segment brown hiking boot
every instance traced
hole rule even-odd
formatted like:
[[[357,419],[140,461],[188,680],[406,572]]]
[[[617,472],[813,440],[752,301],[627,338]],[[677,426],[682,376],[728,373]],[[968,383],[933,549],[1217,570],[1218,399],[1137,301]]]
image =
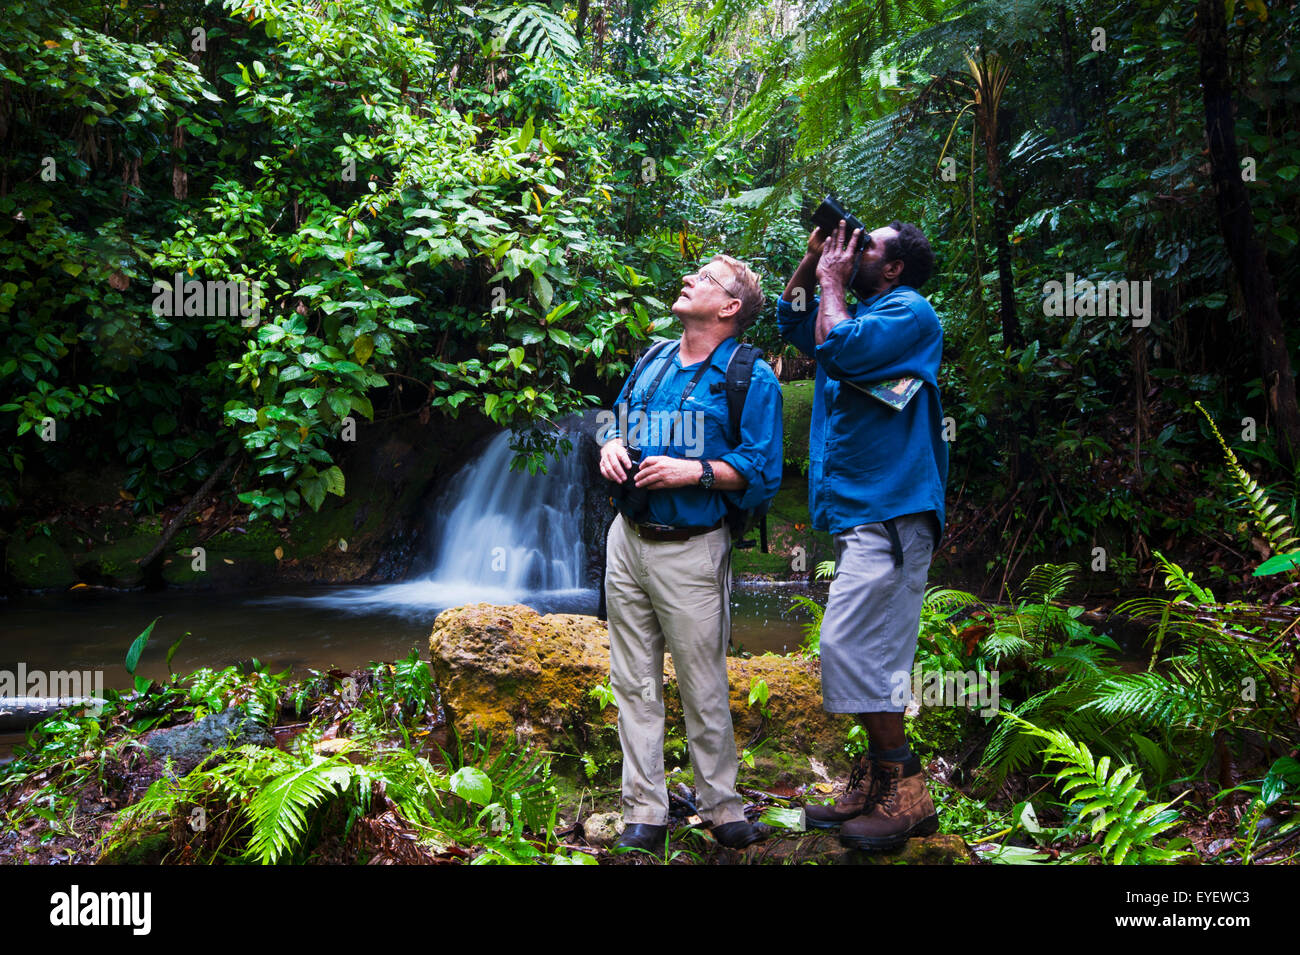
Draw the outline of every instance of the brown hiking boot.
[[[855,761],[844,789],[831,804],[823,805],[810,804],[805,806],[806,825],[813,828],[833,828],[868,811],[874,803],[875,775],[873,768],[874,761],[864,754]]]
[[[887,851],[901,847],[910,837],[934,834],[938,829],[938,815],[924,782],[919,759],[912,755],[904,762],[877,761],[875,772],[874,806],[871,810],[847,821],[841,828],[840,841],[844,846],[870,851]]]

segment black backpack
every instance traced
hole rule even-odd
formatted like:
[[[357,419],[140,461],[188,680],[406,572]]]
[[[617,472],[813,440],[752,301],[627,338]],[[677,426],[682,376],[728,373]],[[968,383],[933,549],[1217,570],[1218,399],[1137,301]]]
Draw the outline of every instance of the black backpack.
[[[725,390],[729,419],[729,436],[735,444],[739,444],[741,421],[755,363],[762,351],[754,344],[742,343],[733,351],[726,367],[724,383],[714,383],[709,387],[712,394]],[[754,541],[743,539],[757,523],[760,533],[760,548],[764,553],[768,552],[766,516],[770,500],[751,510],[740,510],[725,498],[727,511],[726,519],[734,546],[741,549],[754,547]],[[628,381],[626,393],[630,397],[641,372],[650,359],[673,342],[664,340],[649,347],[638,357]]]

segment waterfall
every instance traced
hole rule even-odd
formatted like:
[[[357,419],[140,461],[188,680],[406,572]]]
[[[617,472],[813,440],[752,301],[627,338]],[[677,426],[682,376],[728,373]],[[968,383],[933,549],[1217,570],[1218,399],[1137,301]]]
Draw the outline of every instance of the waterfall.
[[[468,590],[486,587],[517,594],[580,590],[585,579],[586,559],[583,537],[584,468],[576,450],[557,459],[549,459],[546,475],[508,470],[513,454],[509,446],[510,432],[494,435],[482,453],[456,473],[441,496],[431,524],[435,534],[430,570],[422,579],[451,587],[462,586]]]
[[[598,596],[587,580],[588,563],[583,531],[587,479],[578,432],[589,423],[577,419],[568,433],[574,448],[567,454],[548,458],[546,474],[511,470],[510,431],[503,431],[491,437],[481,451],[450,478],[432,506],[428,524],[432,535],[426,571],[397,584],[347,588],[318,596],[276,596],[254,601],[260,603],[298,603],[332,607],[348,613],[386,613],[427,616],[429,612],[470,603],[527,604],[540,612],[594,612]]]

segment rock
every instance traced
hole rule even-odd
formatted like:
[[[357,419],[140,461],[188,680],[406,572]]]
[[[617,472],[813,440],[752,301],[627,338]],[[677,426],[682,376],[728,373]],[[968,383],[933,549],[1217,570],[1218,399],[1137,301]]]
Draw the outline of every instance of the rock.
[[[70,558],[61,546],[50,537],[41,533],[35,533],[28,541],[20,535],[8,539],[5,545],[5,563],[6,571],[19,587],[35,590],[66,587],[77,580]]]
[[[142,792],[151,782],[167,774],[177,779],[189,773],[216,749],[243,745],[274,746],[274,739],[266,728],[239,708],[232,708],[204,717],[191,723],[152,731],[140,738],[142,749],[134,765],[130,767],[129,789],[134,793]],[[166,766],[169,758],[171,765],[169,774]]]
[[[614,725],[617,717],[614,706],[600,712],[589,690],[606,681],[609,674],[608,634],[605,623],[592,616],[572,614],[539,615],[529,607],[476,604],[444,611],[435,620],[430,639],[432,666],[451,723],[462,736],[483,730],[498,740],[515,733],[537,748],[577,754],[591,735],[591,725]],[[809,756],[841,766],[844,762],[842,745],[851,720],[822,711],[818,663],[803,658],[768,655],[748,659],[728,658],[730,702],[738,749],[752,748],[751,739],[764,738],[768,741],[757,753],[758,763],[774,771],[793,770],[806,775]],[[682,712],[670,656],[666,656],[665,703],[669,725],[682,726]],[[749,689],[757,679],[768,683],[770,720],[748,704]]]
[[[594,846],[608,846],[613,844],[622,834],[625,828],[625,824],[620,813],[616,812],[594,813],[583,822],[583,832],[588,843]]]
[[[875,865],[967,865],[973,862],[974,856],[959,835],[941,833],[931,836],[911,839],[897,851],[885,853],[871,853],[844,847],[839,843],[838,834],[833,832],[810,832],[805,834],[773,837],[748,848],[742,858],[738,853],[736,861],[748,864],[806,864]]]

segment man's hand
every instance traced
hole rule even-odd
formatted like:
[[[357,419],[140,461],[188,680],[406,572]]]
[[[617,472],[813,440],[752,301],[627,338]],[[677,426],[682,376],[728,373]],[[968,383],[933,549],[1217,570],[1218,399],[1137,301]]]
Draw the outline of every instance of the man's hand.
[[[808,238],[807,252],[789,281],[783,294],[787,302],[800,303],[794,310],[798,312],[807,311],[807,304],[814,292],[817,275],[817,265],[826,241],[826,237],[819,228],[815,228]]]
[[[822,253],[825,242],[827,238],[822,232],[820,227],[815,227],[813,231],[810,235],[807,244],[807,255],[814,258],[819,257]]]
[[[621,439],[613,438],[602,446],[599,466],[600,472],[606,479],[621,484],[626,478],[627,470],[631,468],[632,462]]]
[[[846,222],[842,219],[837,228],[823,246],[816,273],[825,296],[830,289],[843,293],[852,274],[857,255],[858,245],[861,229],[855,230],[850,238],[845,238]]]
[[[698,485],[703,469],[701,460],[677,458],[657,455],[643,458],[634,482],[638,488],[653,489],[664,489]]]

